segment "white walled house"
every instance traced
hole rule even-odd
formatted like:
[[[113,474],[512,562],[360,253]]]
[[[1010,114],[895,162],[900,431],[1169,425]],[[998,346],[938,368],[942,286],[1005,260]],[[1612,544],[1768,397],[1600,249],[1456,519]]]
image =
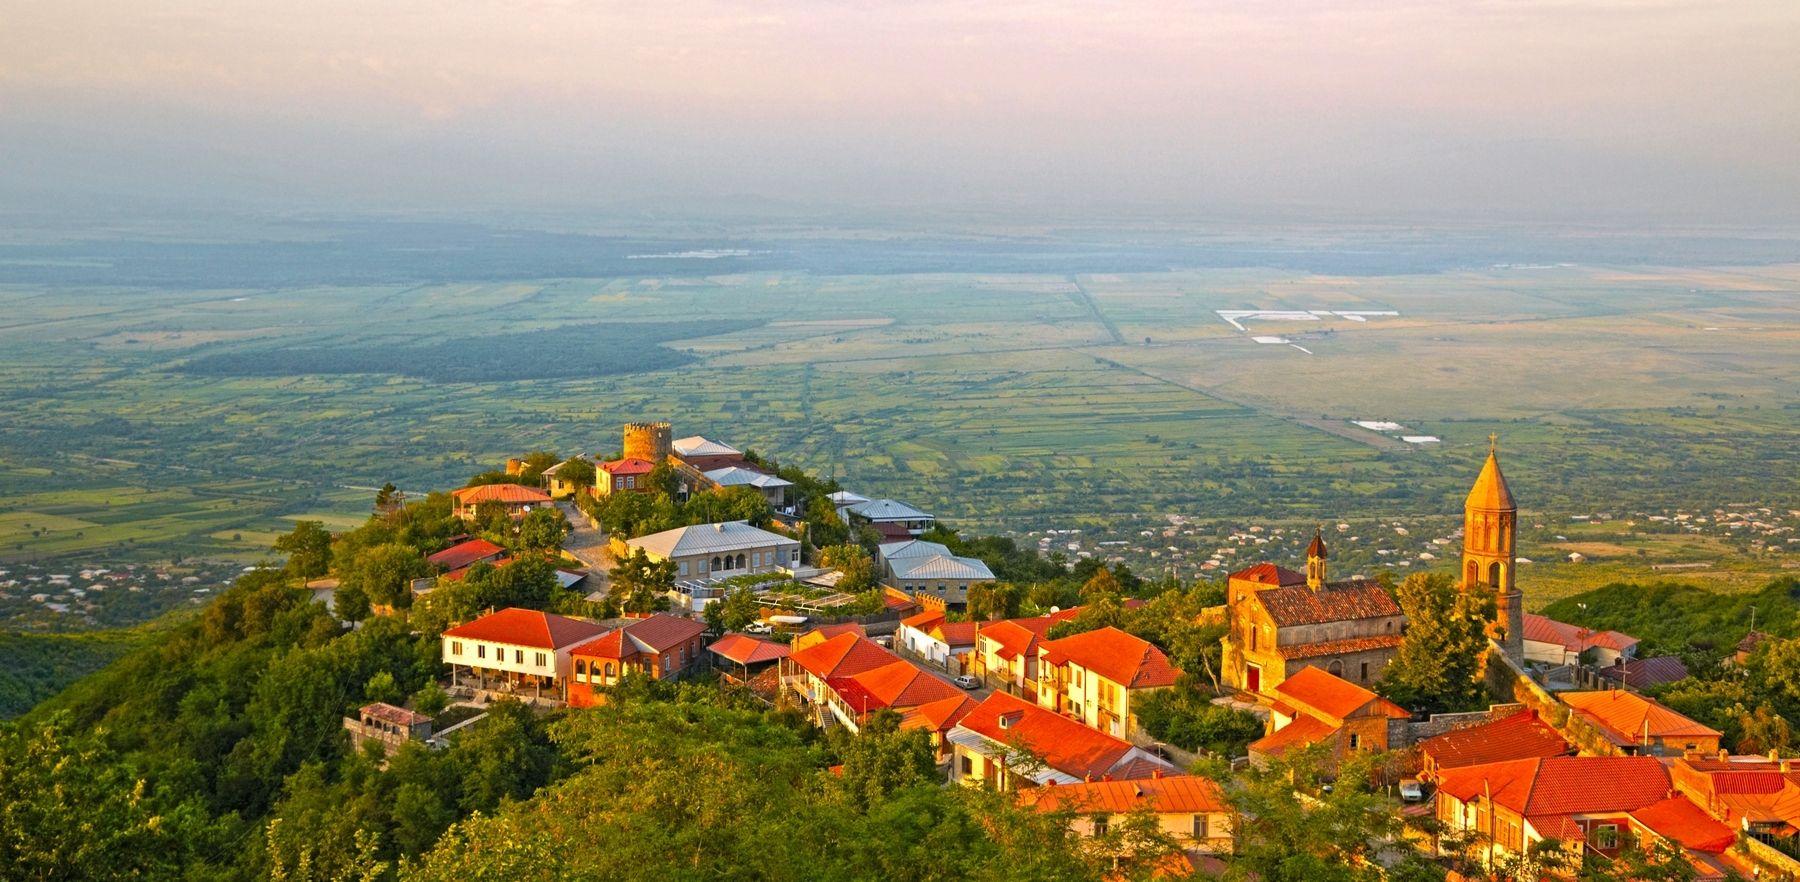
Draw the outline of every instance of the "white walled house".
[[[564,700],[572,669],[571,649],[606,632],[604,625],[532,610],[508,608],[443,631],[442,639],[442,661],[451,666],[453,683],[460,685],[479,685],[485,689],[509,688],[515,691],[526,690],[530,696]]]
[[[627,540],[628,548],[642,550],[654,561],[673,561],[677,566],[676,580],[703,579],[722,579],[740,575],[766,573],[795,568],[800,562],[800,542],[788,536],[754,527],[742,520],[682,527]]]

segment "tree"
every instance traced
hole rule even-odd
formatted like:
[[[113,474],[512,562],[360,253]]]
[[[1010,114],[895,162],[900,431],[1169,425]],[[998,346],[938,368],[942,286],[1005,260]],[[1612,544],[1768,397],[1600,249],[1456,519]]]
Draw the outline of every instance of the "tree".
[[[562,463],[556,470],[555,477],[559,480],[573,485],[578,488],[594,486],[597,473],[594,463],[584,457],[576,457]]]
[[[967,591],[966,610],[968,618],[974,621],[1019,617],[1023,599],[1023,592],[1017,585],[1005,582],[992,582],[973,585]]]
[[[363,689],[364,699],[370,702],[379,702],[393,704],[400,702],[402,694],[391,672],[382,669],[369,678]]]
[[[822,567],[840,570],[844,574],[836,586],[837,590],[847,593],[860,593],[876,585],[874,562],[861,545],[841,544],[824,548],[820,554],[820,563]]]
[[[368,548],[358,553],[343,573],[339,589],[340,594],[346,587],[359,588],[371,603],[394,608],[405,608],[411,604],[411,583],[429,574],[429,565],[416,549],[397,543],[388,543]]]
[[[610,572],[610,595],[626,612],[650,612],[667,603],[666,595],[673,589],[676,567],[672,560],[653,561],[641,548],[634,548],[629,556],[619,561]]]
[[[302,579],[314,579],[325,575],[330,570],[332,537],[319,520],[298,521],[293,530],[277,538],[273,544],[273,550],[287,554],[286,570],[290,575]]]
[[[1120,581],[1110,569],[1100,568],[1083,584],[1080,593],[1083,603],[1091,605],[1107,601],[1117,602],[1122,593]]]
[[[355,623],[367,620],[373,611],[368,593],[359,583],[343,584],[332,593],[332,604],[334,614],[343,621]]]
[[[486,501],[477,504],[471,524],[473,528],[481,533],[498,539],[500,544],[510,544],[512,525],[511,513],[505,505],[497,501]]]
[[[449,706],[451,696],[434,680],[427,682],[425,686],[413,694],[411,702],[414,710],[424,715],[434,717],[440,714]]]
[[[527,551],[549,553],[559,549],[571,526],[560,509],[553,507],[543,507],[531,511],[521,520],[518,533],[520,547]]]
[[[1448,576],[1431,573],[1416,573],[1407,577],[1396,589],[1397,599],[1408,623],[1398,654],[1383,674],[1376,691],[1410,710],[1435,713],[1474,710],[1485,706],[1486,688],[1480,675],[1487,647],[1486,626],[1495,613],[1492,597],[1486,592],[1462,592]]]
[[[725,630],[740,631],[760,618],[761,607],[756,598],[755,592],[747,586],[734,587],[719,601],[711,605],[709,609],[717,607],[720,611],[720,624]]]

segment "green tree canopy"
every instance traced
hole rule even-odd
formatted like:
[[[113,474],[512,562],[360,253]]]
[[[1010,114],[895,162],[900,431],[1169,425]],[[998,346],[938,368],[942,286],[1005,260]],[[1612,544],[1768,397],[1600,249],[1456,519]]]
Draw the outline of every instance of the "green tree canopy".
[[[302,579],[313,579],[325,575],[330,567],[332,537],[320,521],[298,521],[293,530],[277,538],[273,544],[273,549],[288,555],[286,569],[292,576]]]
[[[1416,573],[1407,577],[1396,589],[1397,600],[1408,621],[1398,655],[1383,674],[1376,690],[1407,709],[1434,713],[1476,710],[1486,705],[1487,694],[1481,674],[1484,655],[1489,647],[1485,629],[1495,613],[1492,596],[1485,592],[1464,592],[1446,574]]]

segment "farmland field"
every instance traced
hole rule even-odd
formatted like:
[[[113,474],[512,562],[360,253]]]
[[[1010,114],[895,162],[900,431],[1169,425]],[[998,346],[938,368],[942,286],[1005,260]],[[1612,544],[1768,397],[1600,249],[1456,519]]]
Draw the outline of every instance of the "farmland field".
[[[1254,255],[1180,251],[1036,255],[950,244],[873,253],[859,275],[853,241],[805,242],[773,256],[583,262],[544,258],[541,278],[510,261],[344,269],[293,268],[291,285],[254,259],[211,265],[206,258],[102,257],[64,273],[0,263],[0,556],[25,559],[182,553],[255,559],[300,516],[343,527],[366,512],[372,489],[389,480],[412,492],[446,488],[523,450],[614,453],[621,422],[655,418],[838,478],[856,492],[896,496],[977,530],[1027,535],[1060,528],[1131,541],[1133,564],[1155,568],[1194,556],[1156,557],[1138,535],[1178,515],[1207,535],[1243,525],[1416,520],[1447,532],[1492,433],[1499,434],[1513,488],[1530,514],[1553,523],[1577,514],[1703,510],[1734,503],[1800,509],[1800,251],[1757,245],[1743,262],[1664,267],[1628,259],[1562,263],[1561,244],[1542,262],[1347,256],[1316,268]],[[1540,601],[1598,574],[1651,577],[1650,563],[1746,552],[1754,565],[1693,578],[1748,584],[1800,555],[1779,539],[1756,546],[1635,546],[1576,570],[1550,562],[1568,551],[1544,546]],[[1316,311],[1315,319],[1227,323],[1219,310]],[[274,353],[323,373],[231,371]],[[614,253],[665,255],[694,247],[602,239]],[[1350,542],[1346,566],[1380,562]],[[1398,422],[1405,431],[1372,432],[1357,421]],[[1299,545],[1284,539],[1262,553],[1292,557]],[[369,373],[348,373],[335,354],[354,355]],[[1410,444],[1400,435],[1438,436],[1442,443]],[[643,361],[630,346],[668,354]],[[656,330],[634,343],[632,324]]]

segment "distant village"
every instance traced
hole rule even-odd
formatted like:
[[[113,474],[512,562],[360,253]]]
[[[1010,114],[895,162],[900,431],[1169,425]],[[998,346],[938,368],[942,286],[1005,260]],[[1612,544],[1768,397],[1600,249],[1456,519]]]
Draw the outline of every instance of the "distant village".
[[[1513,698],[1469,713],[1420,714],[1374,692],[1413,627],[1389,585],[1334,569],[1330,546],[1346,537],[1348,524],[1322,525],[1293,557],[1257,559],[1295,537],[1250,525],[1202,558],[1195,570],[1227,569],[1223,602],[1193,613],[1189,625],[1215,628],[1217,671],[1181,671],[1165,647],[1112,624],[1091,628],[1090,602],[1141,612],[1147,601],[1083,590],[1082,602],[995,616],[988,597],[1000,581],[989,561],[956,551],[934,516],[905,502],[838,489],[808,498],[767,462],[720,439],[675,436],[668,422],[626,425],[616,457],[579,457],[545,466],[532,481],[526,459],[509,461],[505,477],[451,491],[454,516],[471,528],[427,558],[428,574],[410,581],[413,601],[515,565],[515,553],[475,529],[498,521],[566,523],[555,563],[557,589],[603,613],[584,616],[523,607],[484,609],[441,630],[443,709],[371,703],[343,723],[356,743],[448,745],[495,700],[517,700],[547,711],[596,706],[625,678],[708,679],[749,689],[773,707],[797,708],[819,727],[857,732],[878,715],[929,736],[947,785],[997,788],[1041,809],[1074,809],[1078,831],[1093,837],[1143,811],[1183,845],[1187,866],[1218,870],[1230,863],[1240,823],[1216,778],[1188,773],[1207,754],[1152,735],[1141,714],[1157,695],[1212,678],[1204,700],[1260,729],[1240,755],[1210,757],[1243,769],[1311,750],[1323,756],[1327,775],[1359,756],[1397,756],[1376,772],[1411,814],[1433,817],[1440,833],[1404,844],[1433,855],[1456,850],[1487,867],[1552,847],[1574,859],[1615,857],[1628,844],[1675,853],[1704,880],[1800,871],[1800,771],[1774,756],[1731,754],[1718,732],[1641,694],[1688,675],[1679,657],[1638,658],[1639,639],[1524,613],[1518,586],[1518,508],[1492,450],[1468,497],[1459,529],[1434,538],[1412,560],[1459,559],[1456,590],[1495,599],[1485,676]],[[603,521],[661,494],[688,501],[708,492],[754,513],[629,535],[605,531]],[[1782,530],[1773,512],[1657,515],[1671,529]],[[810,533],[833,523],[871,552],[865,561],[832,561]],[[1088,553],[1070,533],[1041,536],[1036,551]],[[307,588],[332,605],[339,580],[316,579]],[[622,578],[657,595],[620,604]],[[1754,631],[1738,649],[1740,659],[1756,648]],[[1161,539],[1183,535],[1175,518]]]

